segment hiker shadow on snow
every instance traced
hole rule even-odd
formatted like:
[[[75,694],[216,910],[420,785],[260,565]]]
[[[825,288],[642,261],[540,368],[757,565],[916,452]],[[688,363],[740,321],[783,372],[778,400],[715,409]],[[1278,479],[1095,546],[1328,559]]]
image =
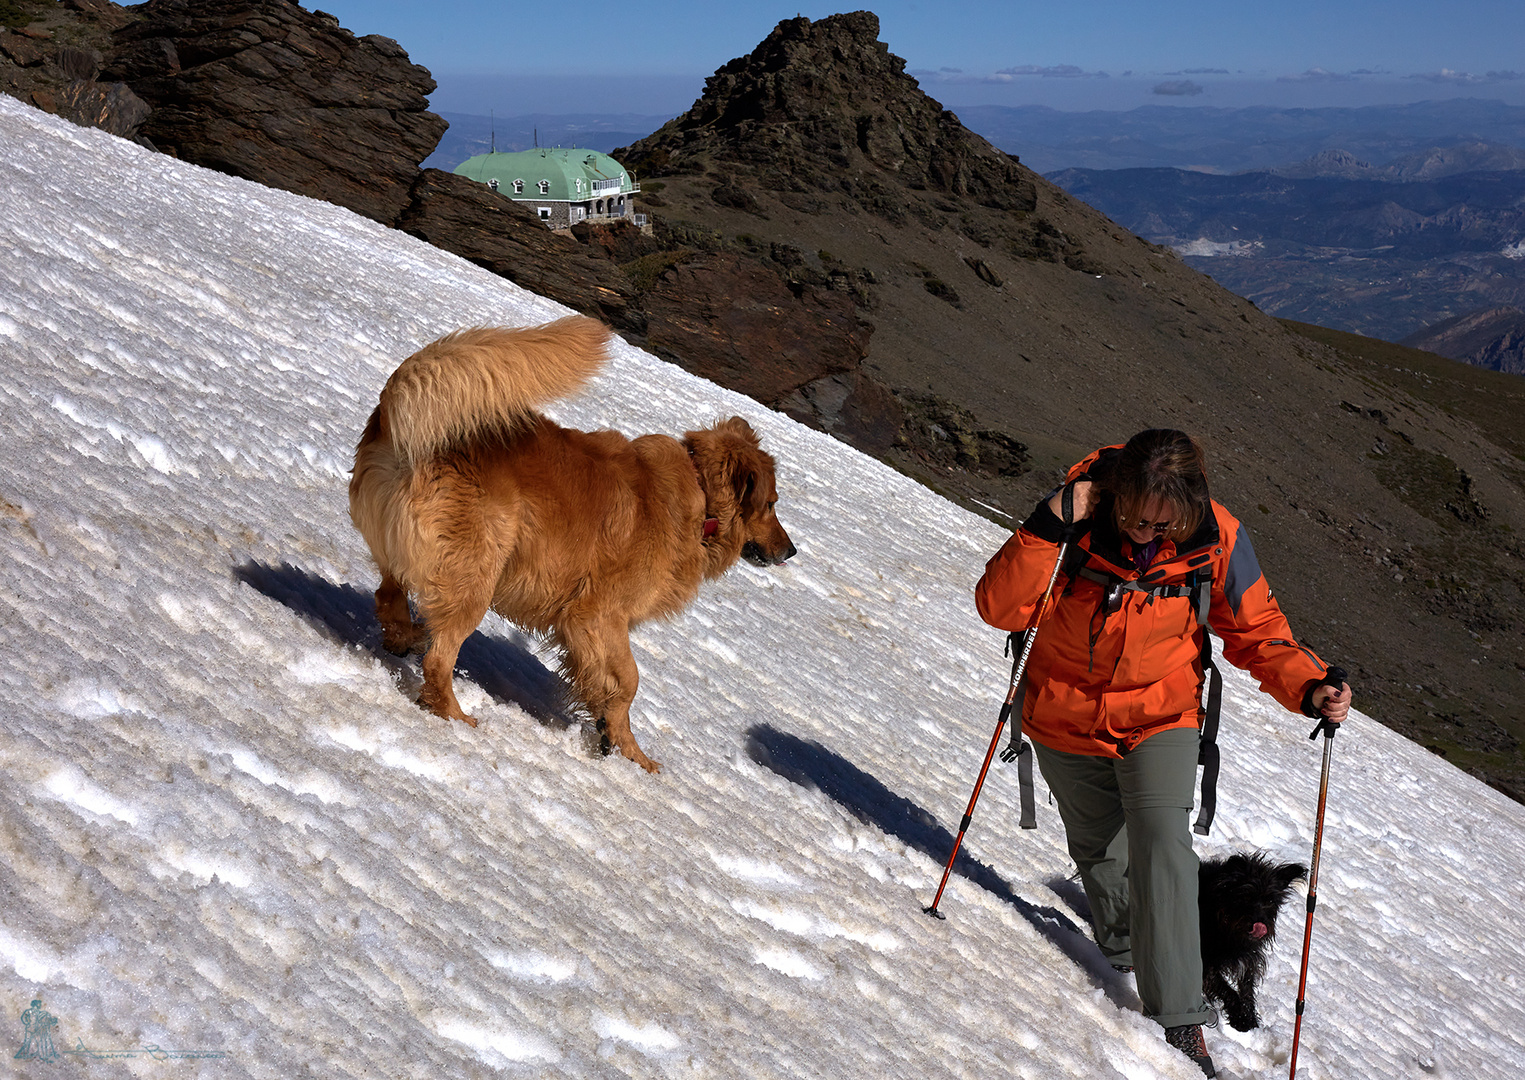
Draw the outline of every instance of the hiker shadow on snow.
[[[337,644],[360,647],[383,664],[402,692],[415,699],[422,684],[417,658],[395,656],[384,648],[373,595],[349,584],[337,584],[288,564],[272,565],[250,562],[234,568],[234,578],[289,608]],[[566,706],[567,684],[535,656],[531,639],[510,626],[514,638],[489,637],[478,630],[463,643],[455,669],[500,704],[516,705],[542,725],[564,729],[580,722]]]
[[[765,724],[752,727],[747,733],[746,752],[751,760],[795,784],[824,793],[862,823],[874,826],[944,865],[956,836],[938,823],[933,815],[821,744],[796,737]],[[1084,971],[1117,1007],[1138,1010],[1140,1006],[1130,979],[1114,971],[1085,929],[1055,907],[1036,905],[1022,898],[998,872],[970,856],[967,846],[961,848],[952,871],[1009,904],[1041,935]],[[1088,924],[1090,917],[1083,892],[1077,883],[1060,877],[1044,884]],[[946,907],[949,899],[945,893],[942,906]]]

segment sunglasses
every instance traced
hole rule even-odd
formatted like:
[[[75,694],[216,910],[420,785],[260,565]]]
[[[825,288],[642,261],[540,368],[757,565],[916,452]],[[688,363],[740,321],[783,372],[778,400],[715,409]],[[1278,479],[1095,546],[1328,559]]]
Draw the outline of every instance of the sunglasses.
[[[1173,524],[1171,521],[1153,522],[1139,520],[1131,528],[1136,531],[1149,531],[1157,535],[1162,535],[1171,529]]]

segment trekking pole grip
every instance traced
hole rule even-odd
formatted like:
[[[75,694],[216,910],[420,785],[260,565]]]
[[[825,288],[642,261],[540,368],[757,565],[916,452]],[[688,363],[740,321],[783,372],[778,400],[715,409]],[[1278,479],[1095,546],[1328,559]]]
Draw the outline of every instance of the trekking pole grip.
[[[1333,687],[1338,692],[1339,688],[1348,682],[1348,675],[1343,668],[1336,666],[1331,666],[1326,671],[1324,679],[1314,687],[1326,685]],[[1332,723],[1326,718],[1322,718],[1318,724],[1309,735],[1310,740],[1315,739],[1322,732],[1326,739],[1333,740],[1339,725]]]

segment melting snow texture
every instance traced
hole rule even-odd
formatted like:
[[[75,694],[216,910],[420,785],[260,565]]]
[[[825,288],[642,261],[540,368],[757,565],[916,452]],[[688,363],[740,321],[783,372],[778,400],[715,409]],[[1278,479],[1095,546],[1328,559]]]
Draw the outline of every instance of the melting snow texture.
[[[17,1075],[424,1077],[516,1076],[1176,1078],[1198,1075],[1142,1015],[1130,981],[1107,968],[1085,935],[1057,814],[1042,807],[1038,832],[1018,832],[1015,775],[994,767],[938,922],[924,916],[1006,688],[1001,636],[974,615],[970,590],[1003,533],[832,440],[621,343],[608,373],[554,415],[575,426],[675,433],[738,412],[780,460],[781,514],[801,553],[783,569],[737,568],[680,617],[634,634],[643,681],[632,721],[663,775],[591,753],[588,730],[559,706],[553,657],[492,616],[463,653],[457,688],[480,728],[440,721],[416,708],[417,664],[384,654],[369,603],[377,575],[347,517],[346,476],[355,439],[390,369],[424,342],[465,324],[542,322],[564,310],[442,252],[335,207],[201,170],[0,99],[0,394],[6,425],[0,480],[0,1003],[0,1060]],[[1300,1065],[1303,1077],[1514,1077],[1525,1069],[1524,810],[1359,714],[1337,739]],[[1253,846],[1302,862],[1311,850],[1320,749],[1297,718],[1229,672],[1219,819],[1204,855]],[[1288,1066],[1303,912],[1285,913],[1257,1033],[1208,1032],[1222,1076],[1280,1077]],[[22,1011],[35,996],[57,1020],[58,1063],[18,1060]],[[224,1054],[163,1061],[166,1051]]]

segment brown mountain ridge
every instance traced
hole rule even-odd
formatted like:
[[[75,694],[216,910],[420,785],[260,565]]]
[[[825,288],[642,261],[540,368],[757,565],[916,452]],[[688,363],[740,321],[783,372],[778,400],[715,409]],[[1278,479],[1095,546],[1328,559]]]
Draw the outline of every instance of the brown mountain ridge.
[[[1259,556],[1301,639],[1354,674],[1359,707],[1519,799],[1525,791],[1522,602],[1525,598],[1525,461],[1518,380],[1391,346],[1282,324],[1058,189],[966,129],[921,90],[878,36],[878,19],[864,12],[781,23],[753,53],[720,67],[691,111],[616,155],[639,174],[655,235],[594,228],[554,237],[510,202],[450,174],[416,170],[418,147],[400,148],[414,172],[387,167],[389,208],[356,207],[613,324],[638,344],[849,440],[972,509],[1010,526],[1085,452],[1149,426],[1184,427],[1206,444],[1216,496],[1251,527]],[[289,148],[324,143],[327,155],[294,155],[340,177],[272,177],[281,186],[345,203],[343,137],[362,117],[322,97],[333,84],[333,50],[364,50],[339,66],[360,81],[426,77],[394,42],[354,36],[285,0],[160,0],[124,10],[104,0],[70,0],[77,25],[93,27],[89,93],[134,92],[151,112],[128,136],[172,119],[180,156],[242,175],[248,168],[218,144],[218,126],[197,118],[252,92],[244,78],[276,38],[288,93],[305,95],[304,126],[263,121],[261,133]],[[7,37],[0,41],[0,80],[18,96],[81,91],[56,62]],[[418,134],[430,126],[400,104],[387,122]],[[58,5],[47,6],[55,43],[70,33]],[[173,78],[154,66],[163,56],[180,65]],[[992,633],[992,686],[1001,677]],[[326,44],[303,53],[304,34]],[[136,69],[117,63],[130,45]]]

